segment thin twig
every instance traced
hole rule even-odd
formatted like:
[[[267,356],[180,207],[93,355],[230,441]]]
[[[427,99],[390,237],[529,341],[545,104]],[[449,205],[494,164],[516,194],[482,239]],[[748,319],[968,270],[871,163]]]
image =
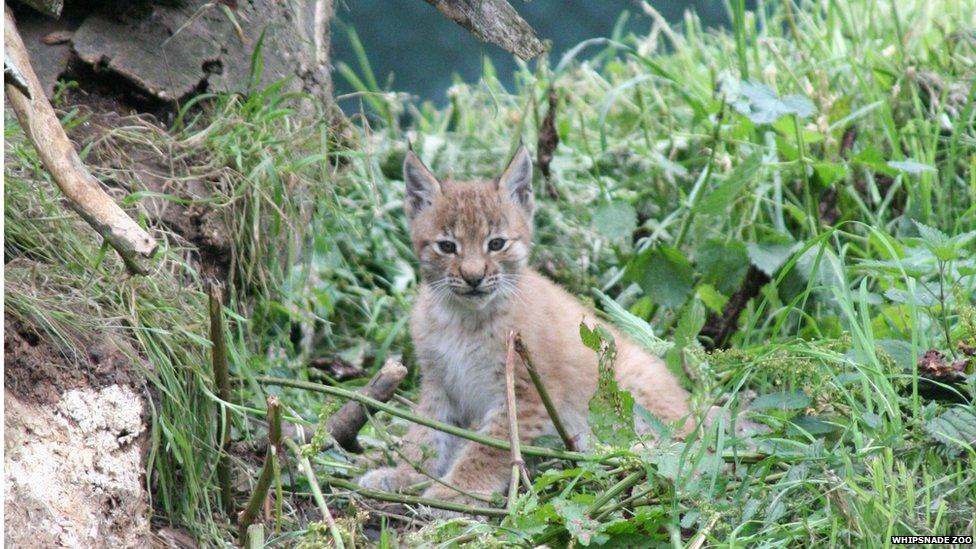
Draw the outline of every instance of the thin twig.
[[[516,406],[515,383],[515,376],[514,371],[516,359],[516,331],[509,331],[505,367],[506,398],[509,427],[509,437],[511,448],[511,467],[512,467],[507,506],[509,513],[513,513],[517,497],[520,475],[527,490],[531,490],[531,483],[526,465],[521,453],[518,426],[518,419]]]
[[[301,449],[293,440],[287,438],[283,441],[295,455],[306,476],[312,491],[313,496],[320,510],[333,538],[336,549],[344,549],[343,539],[340,531],[326,503],[317,478],[310,462],[307,457],[302,454]]]
[[[13,84],[6,85],[7,97],[26,136],[34,146],[42,163],[75,211],[118,252],[130,273],[147,274],[149,270],[142,260],[153,257],[158,247],[156,241],[141,227],[105,192],[80,159],[45,94],[42,86],[30,63],[28,52],[17,30],[11,10],[4,7],[4,31],[5,63],[9,60],[19,71],[29,88],[29,94],[24,94]]]
[[[218,408],[218,422],[220,426],[218,434],[218,448],[219,452],[216,470],[217,477],[221,492],[223,507],[228,517],[234,517],[234,504],[232,492],[228,451],[229,447],[231,426],[231,416],[223,403],[229,402],[231,397],[229,377],[229,373],[222,305],[222,293],[218,284],[214,281],[209,288],[209,314],[210,322],[211,358],[216,390],[221,402]]]
[[[281,443],[281,419],[280,404],[278,398],[270,395],[267,399],[267,417],[269,432],[269,443],[264,462],[259,477],[245,508],[238,517],[239,539],[242,546],[246,543],[248,530],[257,517],[259,512],[267,497],[274,471],[274,464],[277,459]]]
[[[453,502],[396,493],[386,492],[363,488],[352,482],[327,475],[326,480],[330,486],[342,488],[359,495],[371,499],[411,505],[421,505],[433,508],[448,510],[474,515],[493,517],[504,517],[508,515],[507,510],[482,507],[475,507]]]
[[[542,379],[531,360],[528,351],[523,342],[520,335],[516,333],[514,342],[515,350],[521,358],[524,365],[544,405],[557,432],[568,450],[573,452],[578,451],[574,438],[569,433],[561,419],[551,397],[548,392]]]

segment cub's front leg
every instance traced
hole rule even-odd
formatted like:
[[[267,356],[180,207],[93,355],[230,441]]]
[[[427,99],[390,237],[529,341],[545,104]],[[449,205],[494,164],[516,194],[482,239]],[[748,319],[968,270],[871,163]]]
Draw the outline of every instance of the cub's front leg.
[[[425,491],[424,496],[437,499],[459,501],[470,504],[485,505],[471,496],[487,498],[496,492],[505,491],[510,478],[511,468],[511,452],[477,443],[469,440],[461,448],[444,478],[444,483],[435,484]],[[519,439],[524,444],[546,433],[551,423],[544,407],[534,390],[526,390],[527,380],[518,379],[516,385]],[[503,401],[478,432],[488,436],[506,441],[510,440],[507,412]]]
[[[457,437],[413,423],[405,434],[395,466],[374,469],[358,479],[358,483],[365,488],[387,491],[395,491],[428,479],[427,475],[439,477],[443,474],[459,442]],[[420,399],[415,413],[443,422],[453,422],[453,410],[440,383],[435,379],[423,378],[421,384]]]

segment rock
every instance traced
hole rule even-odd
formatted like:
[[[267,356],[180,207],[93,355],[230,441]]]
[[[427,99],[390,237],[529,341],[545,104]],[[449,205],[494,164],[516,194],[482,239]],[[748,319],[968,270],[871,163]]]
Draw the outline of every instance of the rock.
[[[315,1],[283,2],[275,0],[252,0],[240,3],[236,10],[224,4],[194,0],[178,3],[154,3],[136,2],[97,10],[86,17],[73,36],[74,51],[81,61],[89,65],[98,73],[111,73],[164,103],[176,103],[202,91],[246,91],[251,83],[252,52],[261,44],[262,61],[261,78],[263,84],[292,76],[291,89],[306,91],[320,97],[327,97],[331,91],[327,50],[317,57],[312,34]],[[328,26],[319,43],[328,48]],[[327,19],[331,17],[331,1],[327,1],[328,8]]]

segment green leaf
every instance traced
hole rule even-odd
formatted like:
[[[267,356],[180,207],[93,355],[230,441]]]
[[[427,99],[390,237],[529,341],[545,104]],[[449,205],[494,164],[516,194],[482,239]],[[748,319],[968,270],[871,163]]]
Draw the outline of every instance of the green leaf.
[[[813,416],[801,415],[791,419],[786,431],[787,434],[793,436],[805,436],[805,434],[815,436],[825,435],[836,431],[841,428],[837,425]]]
[[[631,204],[623,201],[603,202],[594,209],[592,217],[592,225],[595,230],[609,241],[616,242],[629,241],[632,237],[633,233],[637,226],[637,216],[636,212]]]
[[[928,172],[933,173],[938,172],[935,167],[917,162],[909,159],[910,160],[898,161],[888,161],[887,164],[890,167],[900,171],[915,175]]]
[[[690,264],[680,251],[669,247],[662,246],[648,249],[632,260],[627,269],[625,276],[629,281],[637,283],[654,301],[663,306],[674,307],[681,305],[692,291],[693,287],[693,272]]]
[[[600,523],[588,516],[588,506],[577,502],[564,499],[556,499],[553,504],[556,513],[563,519],[565,527],[572,537],[582,545],[587,547],[592,541],[601,544],[604,537],[599,534]]]
[[[801,245],[800,243],[750,243],[746,244],[749,258],[754,265],[768,275],[772,277],[776,272],[793,254]]]
[[[947,447],[951,453],[956,454],[966,451],[972,452],[976,443],[976,413],[972,406],[956,406],[927,422],[924,427],[926,432],[935,440]]]
[[[847,174],[847,166],[843,164],[828,162],[819,162],[813,164],[814,171],[820,183],[823,187],[829,187],[834,183],[844,178]]]
[[[878,149],[874,147],[869,147],[860,151],[851,158],[853,162],[869,168],[876,172],[891,176],[897,175],[897,171],[888,165],[882,152]]]
[[[771,409],[790,410],[794,410],[807,408],[811,402],[811,398],[801,391],[784,391],[780,392],[769,393],[758,397],[750,403],[749,408],[752,410],[767,410]]]
[[[580,338],[584,345],[595,351],[600,351],[600,339],[594,330],[590,328],[582,321],[580,324]]]
[[[691,382],[685,372],[684,364],[686,348],[698,346],[697,337],[704,325],[706,317],[703,305],[699,300],[693,300],[683,308],[673,335],[675,345],[665,354],[665,363],[670,372],[674,375],[686,386],[690,386]]]
[[[740,82],[738,88],[739,98],[732,103],[735,109],[746,116],[756,124],[770,124],[787,115],[795,115],[801,118],[808,117],[816,112],[816,108],[808,98],[800,95],[791,95],[780,98],[773,90],[761,83],[745,82]]]
[[[713,285],[721,294],[731,295],[738,289],[749,267],[750,262],[746,245],[738,241],[725,241],[714,239],[703,242],[695,252],[695,263],[702,276],[702,282]]]
[[[762,155],[757,152],[748,157],[737,165],[727,177],[710,193],[703,197],[696,207],[696,211],[703,214],[718,215],[723,214],[741,193],[746,184],[755,180],[762,166]]]
[[[696,295],[708,309],[716,313],[722,313],[724,307],[729,298],[722,294],[710,284],[702,284],[697,288]]]
[[[614,362],[616,355],[616,346],[611,334],[599,325],[586,336],[592,344],[594,336],[597,340],[598,354],[598,382],[597,389],[589,402],[588,424],[597,440],[612,446],[627,447],[637,438],[634,426],[634,400],[630,393],[620,389],[615,379]]]
[[[646,350],[656,356],[662,356],[672,347],[673,343],[660,338],[655,334],[651,326],[644,320],[628,311],[613,299],[593,287],[593,292],[600,300],[607,315],[614,324],[635,340]]]

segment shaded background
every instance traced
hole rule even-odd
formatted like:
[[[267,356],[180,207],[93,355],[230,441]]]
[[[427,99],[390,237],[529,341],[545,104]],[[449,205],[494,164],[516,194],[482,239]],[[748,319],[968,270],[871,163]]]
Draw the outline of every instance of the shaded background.
[[[333,63],[345,62],[362,78],[362,74],[350,37],[350,27],[358,35],[380,87],[410,93],[421,99],[444,104],[446,91],[456,74],[467,83],[477,80],[482,73],[483,56],[487,56],[495,67],[499,78],[507,87],[511,86],[515,62],[510,54],[492,45],[484,44],[422,0],[346,0],[338,2],[333,36]],[[557,60],[562,53],[584,40],[595,37],[609,37],[625,11],[624,36],[629,33],[646,34],[652,23],[634,0],[510,0],[511,4],[536,31],[541,39],[552,41],[551,59]],[[651,4],[671,23],[679,22],[686,8],[696,11],[706,27],[728,25],[729,20],[724,2],[704,0],[652,0]],[[336,71],[334,78],[336,95],[354,91],[344,76]],[[346,103],[345,108],[355,107]]]

